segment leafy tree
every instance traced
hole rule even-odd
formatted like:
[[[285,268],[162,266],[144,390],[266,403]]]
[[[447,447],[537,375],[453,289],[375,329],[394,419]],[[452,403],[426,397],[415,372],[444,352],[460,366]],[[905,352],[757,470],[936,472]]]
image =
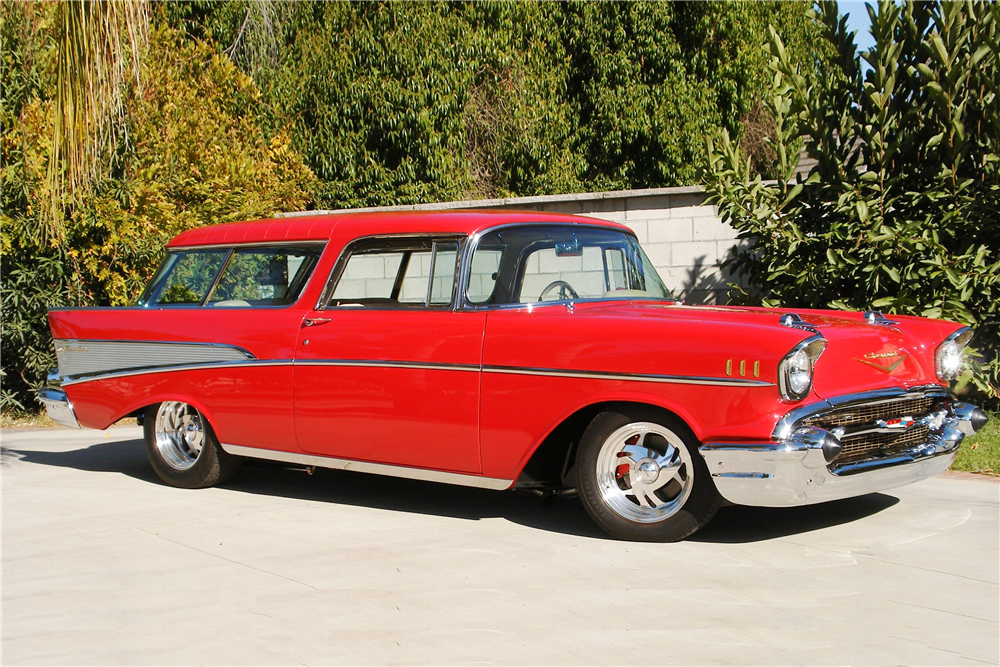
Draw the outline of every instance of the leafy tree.
[[[295,210],[307,207],[316,178],[291,148],[287,132],[262,133],[253,110],[260,104],[260,94],[251,79],[209,45],[182,40],[178,32],[161,28],[150,33],[149,50],[141,68],[142,94],[130,89],[133,102],[127,125],[132,147],[119,146],[112,171],[92,184],[92,195],[64,208],[69,213],[60,235],[40,235],[51,190],[46,175],[55,116],[56,66],[53,7],[25,5],[5,9],[2,19],[4,100],[2,110],[2,236],[2,306],[3,408],[34,409],[30,391],[43,383],[46,371],[55,365],[45,310],[66,305],[126,305],[136,298],[161,257],[164,244],[175,234],[195,226],[267,216],[278,210]]]
[[[701,137],[725,127],[733,134],[758,104],[766,82],[766,58],[758,38],[771,23],[807,69],[813,66],[814,27],[799,3],[449,3],[189,2],[151,3],[105,0],[92,2],[6,3],[0,13],[2,204],[3,407],[34,407],[30,394],[53,364],[45,310],[56,305],[125,305],[138,295],[171,235],[191,227],[316,206],[328,208],[685,184],[706,159]]]
[[[871,14],[875,45],[858,56],[853,36],[834,1],[817,4],[815,19],[838,56],[827,76],[815,76],[795,62],[776,33],[771,36],[773,84],[768,108],[775,130],[772,142],[774,182],[768,182],[724,131],[710,144],[706,184],[723,217],[749,242],[729,263],[752,288],[734,291],[735,300],[784,306],[828,306],[845,309],[881,308],[891,312],[950,319],[978,327],[973,343],[985,355],[972,380],[979,389],[996,396],[1000,386],[1000,101],[997,97],[1000,84],[1000,6],[983,2],[957,3],[882,2]],[[807,176],[795,176],[801,148],[818,161]]]
[[[316,205],[327,208],[412,203],[472,197],[511,196],[590,190],[676,185],[694,182],[697,167],[705,162],[703,137],[724,126],[735,133],[766,87],[767,53],[760,48],[760,37],[772,23],[793,50],[810,63],[814,30],[801,4],[791,3],[485,3],[295,3],[276,7],[274,58],[270,65],[260,60],[248,65],[263,92],[268,116],[274,122],[292,121],[293,143],[322,181]],[[232,4],[167,4],[165,19],[199,39],[211,34],[221,48],[234,42],[254,7],[238,12]]]

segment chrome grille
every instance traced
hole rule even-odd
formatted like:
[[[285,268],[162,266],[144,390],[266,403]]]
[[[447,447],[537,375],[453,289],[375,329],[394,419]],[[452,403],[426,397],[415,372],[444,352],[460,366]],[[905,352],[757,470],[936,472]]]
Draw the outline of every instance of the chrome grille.
[[[843,449],[839,456],[834,459],[833,464],[860,459],[870,458],[877,454],[889,454],[904,450],[926,441],[929,435],[929,427],[921,425],[912,427],[898,433],[871,433],[846,437],[841,440]]]
[[[891,400],[875,403],[862,404],[840,408],[804,420],[803,424],[829,429],[837,427],[871,423],[879,419],[885,420],[907,416],[920,416],[928,413],[934,404],[941,397],[929,396]]]
[[[874,426],[878,420],[889,421],[905,417],[911,417],[918,420],[931,412],[942,399],[940,395],[913,396],[867,403],[848,405],[806,418],[802,421],[803,425],[814,426],[832,431],[839,427],[845,427],[850,431],[851,427]],[[908,449],[928,440],[930,433],[928,426],[919,424],[898,431],[861,433],[857,435],[846,435],[840,439],[844,450],[830,463],[834,465],[891,454]]]

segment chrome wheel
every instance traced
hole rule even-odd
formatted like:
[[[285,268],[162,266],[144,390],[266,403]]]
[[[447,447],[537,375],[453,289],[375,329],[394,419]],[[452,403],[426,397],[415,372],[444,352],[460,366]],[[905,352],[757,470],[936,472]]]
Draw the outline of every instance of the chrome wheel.
[[[154,423],[154,433],[155,445],[164,462],[174,469],[180,471],[186,471],[195,465],[202,451],[205,440],[205,425],[202,416],[197,409],[183,402],[162,402],[157,411]]]
[[[653,523],[666,520],[682,508],[690,495],[694,484],[694,466],[689,451],[680,437],[666,427],[650,422],[636,422],[627,424],[611,433],[604,441],[597,457],[596,476],[599,492],[605,505],[621,518],[640,523]]]

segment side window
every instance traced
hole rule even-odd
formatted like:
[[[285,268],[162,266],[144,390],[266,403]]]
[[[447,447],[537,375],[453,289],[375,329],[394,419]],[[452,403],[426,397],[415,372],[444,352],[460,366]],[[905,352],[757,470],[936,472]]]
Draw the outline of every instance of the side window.
[[[609,291],[624,290],[628,290],[632,288],[625,273],[625,264],[623,252],[621,248],[607,248],[605,251],[605,260],[608,272]]]
[[[502,254],[502,250],[498,250],[480,247],[476,249],[472,259],[470,277],[466,296],[471,304],[480,305],[489,302],[494,293],[498,276]]]
[[[478,306],[494,306],[582,299],[648,298],[672,299],[633,235],[626,230],[608,227],[561,224],[529,224],[502,227],[482,235],[473,252],[465,297],[468,303]]]
[[[585,246],[568,251],[562,251],[558,248],[546,248],[530,253],[527,258],[519,299],[520,303],[526,303],[571,298],[594,298],[601,297],[608,291],[601,248],[594,246]]]
[[[236,249],[227,263],[220,279],[209,299],[209,305],[216,307],[279,306],[294,303],[312,272],[322,251],[320,246],[284,247]]]
[[[228,254],[229,250],[211,250],[207,251],[189,251],[171,252],[168,256],[148,292],[148,296],[144,295],[141,305],[198,305],[204,300]]]
[[[401,307],[405,308],[443,306],[451,305],[458,254],[458,243],[453,241],[439,241],[428,239],[401,240],[393,239],[353,250],[341,271],[329,303],[330,307]]]

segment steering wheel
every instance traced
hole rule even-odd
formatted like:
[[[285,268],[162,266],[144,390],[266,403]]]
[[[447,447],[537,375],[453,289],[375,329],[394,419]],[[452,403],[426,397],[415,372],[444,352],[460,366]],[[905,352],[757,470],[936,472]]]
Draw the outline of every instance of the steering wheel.
[[[555,280],[547,285],[541,292],[538,300],[539,302],[543,301],[548,292],[557,287],[560,288],[560,300],[565,300],[570,296],[574,299],[580,299],[579,295],[570,284],[562,280]]]

